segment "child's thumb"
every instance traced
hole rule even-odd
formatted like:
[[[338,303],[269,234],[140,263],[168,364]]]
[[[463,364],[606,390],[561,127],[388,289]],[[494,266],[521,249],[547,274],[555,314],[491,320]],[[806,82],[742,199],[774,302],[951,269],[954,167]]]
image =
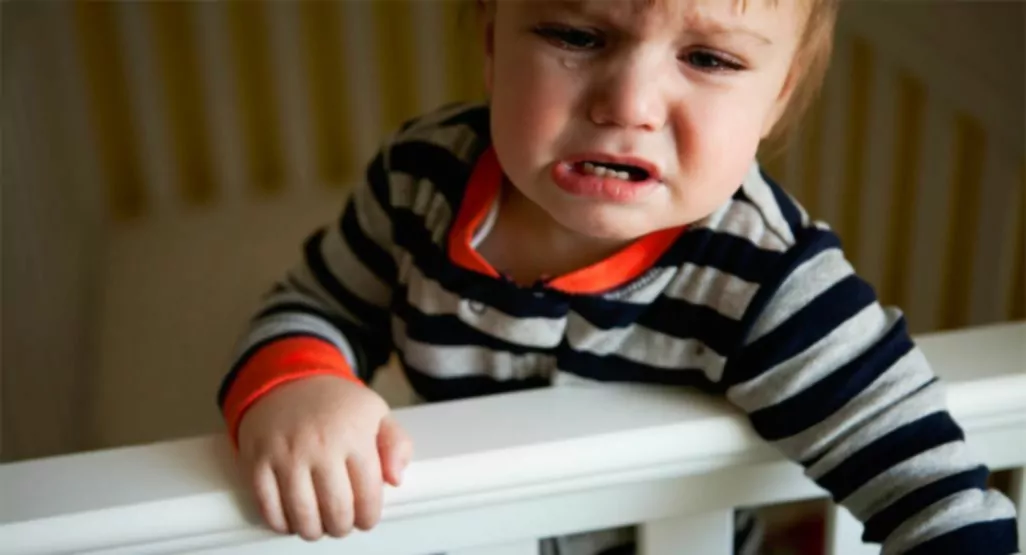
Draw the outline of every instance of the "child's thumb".
[[[396,421],[390,416],[386,416],[381,423],[378,436],[378,446],[384,480],[391,485],[398,487],[402,480],[402,475],[413,454],[413,444],[411,439]]]

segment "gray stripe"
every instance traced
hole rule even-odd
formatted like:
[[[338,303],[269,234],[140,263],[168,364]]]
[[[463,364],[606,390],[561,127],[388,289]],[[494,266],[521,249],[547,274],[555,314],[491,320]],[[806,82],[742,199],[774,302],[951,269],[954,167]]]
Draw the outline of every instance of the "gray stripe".
[[[280,335],[302,332],[316,335],[330,341],[342,354],[353,370],[357,371],[357,360],[351,347],[344,337],[334,326],[320,318],[311,315],[300,313],[280,313],[262,318],[255,322],[236,358],[237,359],[247,350],[260,343]]]
[[[818,479],[863,448],[896,429],[944,408],[945,397],[943,385],[938,382],[923,388],[933,377],[921,352],[916,350],[907,354],[881,377],[838,411],[802,433],[777,443],[785,453],[793,454],[800,460],[820,456],[827,445],[831,449],[806,471],[812,479]],[[840,438],[844,438],[844,442],[836,442]]]
[[[967,446],[963,441],[956,440],[920,453],[908,459],[886,469],[840,502],[858,519],[863,522],[904,495],[923,486],[950,475],[976,468],[980,463],[968,453]]]
[[[372,305],[379,307],[384,307],[388,306],[392,290],[372,272],[364,264],[351,250],[337,229],[331,228],[324,236],[320,246],[321,251],[325,264],[334,277],[350,291],[355,296]]]
[[[750,412],[779,403],[803,391],[874,346],[878,338],[894,323],[879,305],[871,304],[847,320],[804,351],[751,379],[730,388],[727,392],[728,399],[746,411]]]
[[[410,339],[405,333],[405,325],[400,319],[394,318],[393,328],[397,346],[402,352],[407,363],[428,375],[438,378],[452,378],[474,376],[488,376],[498,380],[522,379],[534,376],[545,376],[550,374],[555,366],[555,356],[536,353],[530,353],[519,355],[498,351],[475,345],[457,346],[443,346],[427,344]]]
[[[507,314],[492,307],[464,299],[445,289],[436,281],[425,277],[415,265],[410,272],[407,299],[412,306],[428,315],[455,315],[465,324],[486,334],[523,346],[539,348],[550,348],[560,344],[566,324],[563,319],[533,318],[518,318]]]
[[[792,246],[785,242],[768,227],[758,208],[749,203],[729,200],[724,209],[719,210],[705,220],[703,225],[718,232],[729,234],[748,241],[763,249],[776,252],[782,252]]]
[[[328,292],[320,284],[306,264],[300,264],[292,269],[289,274],[297,283],[310,292],[312,296],[298,292],[294,292],[308,302],[314,302],[322,311],[334,314],[338,314],[355,323],[360,324],[359,320],[344,306]],[[271,297],[269,302],[277,297]],[[284,284],[289,287],[288,283]]]
[[[756,321],[746,342],[751,343],[768,333],[787,320],[836,283],[852,274],[854,270],[840,249],[828,249],[816,255],[796,268],[781,285],[771,305],[767,307]]]
[[[470,158],[477,153],[477,146],[481,140],[470,126],[463,124],[455,124],[450,126],[440,127],[423,127],[419,125],[404,132],[398,138],[395,144],[400,144],[413,141],[427,143],[440,147],[450,152],[463,162],[469,164],[474,161]],[[453,115],[460,111],[456,110]]]
[[[764,220],[769,228],[786,244],[793,244],[795,239],[789,224],[785,218],[769,184],[760,173],[758,164],[752,164],[746,177],[743,186],[744,193],[759,209]]]
[[[454,215],[453,209],[431,181],[427,179],[417,179],[407,174],[395,172],[390,175],[389,184],[391,201],[394,207],[411,210],[415,214],[424,217],[426,230],[430,233],[435,244],[442,244],[446,237],[446,233]]]
[[[352,199],[358,222],[364,234],[386,252],[392,254],[393,243],[391,221],[384,209],[375,198],[369,186],[361,185],[356,188],[352,195]]]
[[[675,280],[665,288],[665,293],[668,297],[686,301],[692,304],[711,308],[728,318],[739,321],[759,288],[758,284],[747,281],[711,267],[702,267],[685,262]]]
[[[700,341],[691,338],[685,339],[675,337],[634,324],[627,327],[608,330],[596,328],[577,313],[571,312],[568,318],[567,339],[571,347],[578,351],[601,356],[614,354],[638,363],[664,369],[701,368],[710,380],[717,381],[722,374],[725,359],[710,349]]]
[[[1016,518],[1015,506],[1006,498],[996,491],[967,490],[956,493],[933,504],[902,524],[887,538],[882,555],[894,555],[906,552],[918,544],[973,523]],[[967,522],[966,515],[972,515],[976,517]]]

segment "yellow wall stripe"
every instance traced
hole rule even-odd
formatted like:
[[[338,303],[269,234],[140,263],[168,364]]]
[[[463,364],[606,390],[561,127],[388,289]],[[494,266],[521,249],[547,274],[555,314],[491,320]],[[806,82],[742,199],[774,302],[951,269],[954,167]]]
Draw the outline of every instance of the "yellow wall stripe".
[[[168,111],[165,115],[171,132],[172,145],[178,170],[180,194],[188,204],[203,204],[211,201],[217,192],[211,156],[211,145],[205,124],[209,114],[201,90],[202,79],[197,48],[197,34],[189,11],[195,9],[195,3],[155,2],[141,4],[142,8],[147,10],[156,45],[158,64],[165,90]]]
[[[812,219],[819,216],[819,192],[822,161],[823,125],[825,106],[825,100],[821,95],[809,108],[802,134],[803,140],[801,144],[802,152],[802,174],[801,179],[802,185],[798,199],[806,209]]]
[[[946,263],[943,268],[943,285],[940,300],[942,304],[940,329],[948,329],[966,325],[968,319],[972,273],[972,254],[975,248],[979,218],[980,195],[987,138],[979,123],[965,114],[957,114],[955,121],[955,145],[951,180],[952,196],[948,219]]]
[[[906,301],[905,279],[908,274],[914,231],[916,227],[916,191],[920,175],[920,152],[922,144],[926,94],[922,83],[905,71],[899,75],[897,82],[895,119],[893,131],[896,135],[894,144],[892,194],[892,205],[887,237],[888,245],[885,266],[885,276],[880,288],[880,300],[887,304],[905,305]]]
[[[416,115],[418,104],[415,56],[413,41],[414,35],[411,0],[372,1],[374,13],[377,58],[380,75],[381,123],[386,134],[392,132],[404,121]]]
[[[298,3],[306,68],[306,77],[309,83],[311,124],[314,134],[314,151],[319,179],[326,185],[338,187],[358,176],[351,118],[349,113],[350,91],[345,79],[350,75],[344,69],[345,52],[342,39],[341,16],[338,2],[319,0]]]
[[[445,33],[448,74],[447,79],[449,101],[480,101],[486,98],[483,76],[484,60],[484,47],[482,31],[477,28],[475,6],[472,2],[457,0],[442,0],[445,6],[445,16],[446,26]]]
[[[861,222],[860,196],[864,185],[868,128],[870,115],[870,96],[872,88],[873,64],[872,52],[864,39],[857,38],[852,40],[849,99],[846,134],[845,172],[842,193],[842,212],[839,233],[844,242],[847,256],[854,261],[859,259],[859,229]]]
[[[1014,255],[1015,260],[1009,310],[1008,315],[1010,320],[1021,320],[1026,319],[1026,161],[1021,165],[1021,174],[1018,195],[1018,209],[1015,241],[1016,247]]]
[[[233,59],[238,78],[235,86],[241,119],[243,140],[250,171],[249,179],[252,187],[261,193],[272,193],[283,189],[285,176],[281,132],[279,126],[277,96],[275,87],[271,55],[268,43],[268,26],[265,2],[230,1],[224,3],[231,41]]]
[[[116,11],[120,4],[76,2],[74,6],[74,17],[80,48],[88,90],[88,101],[107,190],[108,208],[113,219],[119,221],[136,218],[144,213],[146,206],[145,184],[137,146],[138,142],[129,114],[130,101],[123,56],[124,49],[119,37]]]

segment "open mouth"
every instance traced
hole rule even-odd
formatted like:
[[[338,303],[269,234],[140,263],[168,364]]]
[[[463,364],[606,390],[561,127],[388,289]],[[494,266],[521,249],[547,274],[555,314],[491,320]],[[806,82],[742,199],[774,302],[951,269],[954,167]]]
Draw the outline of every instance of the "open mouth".
[[[573,164],[574,170],[582,174],[619,179],[625,181],[640,182],[645,181],[651,178],[650,172],[642,167],[626,164],[592,161],[584,161]]]

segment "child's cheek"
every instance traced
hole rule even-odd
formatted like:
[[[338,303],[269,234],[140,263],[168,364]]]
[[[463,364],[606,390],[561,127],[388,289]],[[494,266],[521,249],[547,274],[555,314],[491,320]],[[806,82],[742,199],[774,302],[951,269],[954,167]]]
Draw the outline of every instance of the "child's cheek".
[[[684,109],[678,120],[676,142],[680,167],[686,183],[701,184],[710,194],[729,196],[744,177],[758,145],[762,120],[757,103],[744,95],[708,94],[694,99]]]

